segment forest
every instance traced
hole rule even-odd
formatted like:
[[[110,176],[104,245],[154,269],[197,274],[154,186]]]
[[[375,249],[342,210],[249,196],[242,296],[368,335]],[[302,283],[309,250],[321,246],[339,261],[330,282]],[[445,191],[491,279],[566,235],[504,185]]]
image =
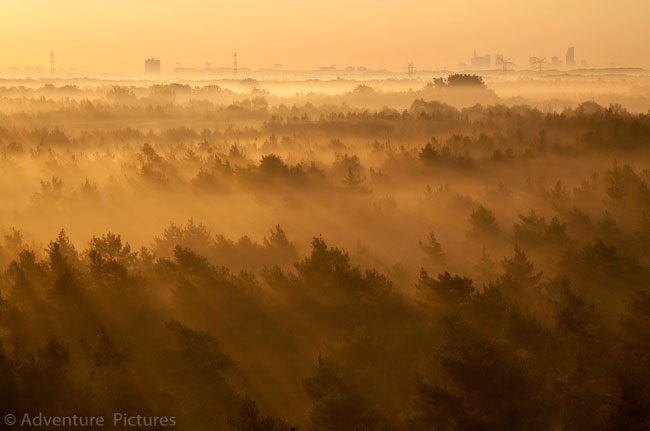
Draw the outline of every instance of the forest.
[[[605,104],[586,98],[563,105],[505,97],[478,76],[453,75],[432,80],[420,88],[383,90],[364,82],[331,96],[318,91],[288,97],[266,89],[264,82],[242,80],[237,88],[210,83],[0,82],[0,402],[2,413],[48,415],[174,417],[175,427],[152,423],[141,429],[272,431],[650,430],[650,107],[646,100]],[[110,429],[134,429],[122,424]]]

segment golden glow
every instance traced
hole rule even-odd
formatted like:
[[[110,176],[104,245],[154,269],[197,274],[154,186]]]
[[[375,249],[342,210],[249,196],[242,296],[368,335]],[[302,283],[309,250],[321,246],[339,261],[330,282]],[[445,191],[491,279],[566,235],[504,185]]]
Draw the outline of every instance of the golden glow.
[[[510,1],[454,0],[353,1],[243,0],[94,0],[1,0],[0,5],[1,26],[0,73],[10,66],[47,65],[50,50],[56,53],[57,65],[82,67],[93,70],[140,70],[143,58],[159,55],[167,69],[177,64],[196,66],[208,61],[217,66],[230,66],[233,50],[240,53],[240,67],[267,67],[279,62],[288,67],[316,67],[329,64],[392,68],[404,66],[409,59],[422,68],[453,67],[460,61],[467,62],[473,50],[488,54],[503,53],[522,65],[532,55],[563,58],[568,46],[575,46],[577,60],[586,59],[590,65],[649,66],[650,54],[646,44],[650,41],[650,2],[643,0]]]

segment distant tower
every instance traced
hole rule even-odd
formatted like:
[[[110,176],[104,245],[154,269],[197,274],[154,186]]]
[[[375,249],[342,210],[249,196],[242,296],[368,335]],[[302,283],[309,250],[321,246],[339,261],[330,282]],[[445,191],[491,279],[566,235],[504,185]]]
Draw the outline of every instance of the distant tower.
[[[236,79],[237,77],[238,69],[237,52],[234,52],[233,59],[233,70],[234,78]]]
[[[409,76],[413,76],[415,73],[415,67],[413,62],[409,62],[408,65],[408,74]]]
[[[515,64],[509,59],[511,58],[506,59],[501,55],[497,55],[497,60],[495,63],[495,65],[501,64],[502,65],[503,75],[507,75],[508,70],[508,66]]]
[[[55,72],[55,65],[54,54],[52,51],[50,54],[50,73],[53,75]]]
[[[574,47],[569,47],[566,54],[566,59],[565,63],[567,67],[575,66],[575,52]]]
[[[533,57],[536,65],[538,68],[538,69],[540,76],[543,72],[543,69],[546,63],[548,63],[548,62],[545,56],[544,58]]]

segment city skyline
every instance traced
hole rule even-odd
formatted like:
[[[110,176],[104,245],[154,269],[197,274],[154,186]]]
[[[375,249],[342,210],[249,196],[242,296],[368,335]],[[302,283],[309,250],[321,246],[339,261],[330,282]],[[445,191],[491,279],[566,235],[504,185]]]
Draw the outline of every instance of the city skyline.
[[[340,0],[304,4],[291,0],[272,3],[260,1],[243,4],[228,0],[216,6],[204,0],[197,0],[182,8],[178,0],[162,0],[158,2],[147,0],[132,5],[124,0],[94,2],[90,6],[78,0],[65,0],[55,6],[44,0],[6,0],[0,8],[6,23],[0,30],[0,38],[21,42],[6,45],[0,52],[0,71],[10,66],[41,66],[48,69],[48,55],[53,50],[57,56],[57,64],[92,71],[132,72],[141,69],[142,58],[159,57],[168,66],[199,66],[209,61],[220,67],[229,65],[233,50],[241,52],[240,67],[261,68],[280,63],[289,69],[314,69],[332,63],[339,67],[364,66],[374,69],[406,68],[407,62],[413,62],[420,69],[454,68],[461,62],[469,63],[472,50],[492,55],[503,54],[521,65],[532,55],[563,58],[568,46],[576,46],[578,59],[588,59],[590,66],[650,66],[650,52],[643,46],[650,38],[650,31],[644,18],[650,14],[650,3],[634,0],[620,1],[614,14],[605,1],[547,2],[544,9],[501,0],[487,6],[476,0],[425,2],[407,0],[397,13],[386,1],[346,3]],[[500,12],[504,7],[510,13],[506,20]]]
[[[429,72],[440,70],[495,71],[502,70],[504,57],[507,58],[509,70],[513,72],[522,71],[538,70],[537,59],[544,59],[544,67],[553,70],[566,70],[588,68],[598,69],[617,68],[638,68],[638,66],[617,64],[611,63],[606,65],[598,64],[592,64],[583,58],[575,58],[575,47],[568,47],[562,61],[560,56],[556,55],[545,57],[530,56],[527,63],[523,58],[518,62],[513,62],[510,57],[500,52],[477,54],[476,48],[467,61],[461,60],[456,66],[445,66],[437,68],[420,68],[420,71]],[[128,71],[136,75],[142,74],[151,76],[156,75],[185,74],[191,72],[232,70],[233,66],[206,61],[202,64],[167,63],[158,57],[149,57],[144,60],[144,69],[136,64],[128,64]],[[413,75],[417,67],[413,62],[409,62],[405,65],[398,65],[386,68],[374,68],[363,65],[341,65],[331,64],[319,66],[287,67],[280,63],[276,63],[257,67],[239,66],[238,69],[244,71],[293,71],[316,72],[330,71],[345,72],[383,72],[397,73],[402,72]],[[29,74],[40,75],[70,75],[88,72],[73,65],[60,66],[54,62],[54,51],[48,55],[49,62],[37,65],[25,66],[12,65],[0,71],[0,75],[7,71],[11,75]],[[108,68],[102,71],[109,74],[112,70]]]

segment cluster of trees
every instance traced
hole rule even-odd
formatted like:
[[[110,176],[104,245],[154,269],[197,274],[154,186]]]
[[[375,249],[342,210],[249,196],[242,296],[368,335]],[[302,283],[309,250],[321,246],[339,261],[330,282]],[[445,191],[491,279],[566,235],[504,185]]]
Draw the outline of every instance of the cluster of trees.
[[[434,78],[433,82],[427,84],[427,88],[451,88],[474,87],[482,88],[486,86],[481,76],[469,74],[453,74],[448,76],[446,79],[441,77],[437,78]]]
[[[61,180],[69,165],[74,167],[80,184],[98,185],[92,164],[111,169],[111,178],[127,177],[130,183],[176,188],[189,186],[202,191],[227,192],[233,188],[255,186],[264,183],[327,189],[346,188],[359,191],[372,191],[374,183],[385,184],[392,178],[410,177],[415,181],[437,177],[441,169],[456,171],[474,170],[489,176],[494,169],[517,169],[516,165],[524,165],[551,157],[559,157],[569,161],[579,157],[615,156],[623,160],[636,160],[647,155],[650,121],[648,115],[632,115],[616,107],[602,108],[588,103],[561,113],[544,113],[527,107],[510,108],[477,106],[460,110],[440,103],[418,100],[405,112],[356,112],[321,114],[319,119],[314,119],[306,113],[294,123],[288,111],[278,115],[285,108],[276,107],[277,113],[254,127],[247,126],[219,128],[199,127],[202,123],[156,131],[127,126],[104,130],[100,120],[93,131],[73,131],[46,127],[18,128],[19,119],[0,121],[0,164],[18,170],[25,165],[36,164],[51,172],[42,178],[42,195],[62,195]],[[606,180],[610,182],[627,182],[629,187],[647,187],[644,179],[634,179],[629,167],[616,169]],[[341,170],[338,159],[356,159],[354,166]],[[161,115],[159,111],[150,111],[140,120]],[[47,123],[42,113],[30,121]],[[250,118],[245,114],[238,119],[245,124]],[[184,114],[169,112],[172,116],[184,118]],[[69,179],[63,177],[65,187],[70,185]],[[119,147],[119,158],[112,152]]]
[[[457,430],[646,429],[650,421],[650,351],[644,337],[650,334],[650,299],[647,270],[601,240],[561,259],[565,269],[545,276],[519,247],[493,266],[493,277],[481,286],[463,274],[420,272],[414,300],[396,290],[391,281],[379,272],[354,265],[346,251],[328,246],[322,237],[315,237],[309,254],[300,260],[280,227],[276,227],[262,245],[248,246],[219,239],[210,241],[204,227],[191,222],[186,226],[173,225],[148,247],[136,252],[118,235],[110,233],[90,239],[86,250],[77,251],[64,231],[48,244],[42,259],[24,243],[18,230],[6,235],[1,249],[6,260],[0,280],[0,398],[6,411],[68,415],[93,415],[115,411],[144,416],[175,416],[179,429],[284,430],[299,426],[315,430]],[[236,251],[268,256],[267,265],[234,271],[221,264]],[[491,224],[489,210],[483,208],[470,215],[474,235]],[[444,259],[433,235],[426,252]],[[522,218],[522,224],[541,225],[535,213]],[[622,305],[613,312],[612,299]]]
[[[272,97],[249,82],[246,96],[218,88],[177,85],[25,90],[0,89],[0,193],[0,230],[0,399],[3,411],[92,416],[114,412],[145,416],[175,416],[178,430],[286,431],[296,428],[316,431],[497,430],[641,430],[650,428],[650,349],[644,339],[650,332],[650,140],[650,116],[588,102],[560,112],[544,112],[528,106],[476,105],[460,109],[438,101],[438,93],[469,98],[491,94],[475,76],[452,76],[412,95],[407,108],[366,109],[390,94],[365,85],[329,105],[267,103]],[[357,109],[344,104],[352,100],[369,104]]]

